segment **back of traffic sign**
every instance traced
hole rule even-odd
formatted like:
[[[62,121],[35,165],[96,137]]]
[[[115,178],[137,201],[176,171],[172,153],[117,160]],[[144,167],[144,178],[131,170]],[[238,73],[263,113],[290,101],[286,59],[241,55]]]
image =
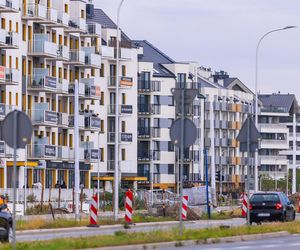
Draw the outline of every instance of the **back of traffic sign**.
[[[32,134],[33,129],[32,128],[32,124],[30,118],[23,112],[17,110],[13,110],[15,111],[10,112],[5,118],[3,122],[2,131],[3,139],[6,143],[9,146],[13,148],[16,146],[16,148],[25,148],[26,144],[30,142]],[[16,133],[13,128],[16,122]],[[14,145],[14,140],[16,137],[16,145]]]
[[[192,145],[195,141],[197,137],[197,129],[195,125],[190,119],[186,118],[184,120],[184,147],[188,147]],[[171,127],[170,130],[170,136],[171,140],[176,146],[180,146],[181,142],[181,126],[182,126],[181,122],[182,120],[181,119],[177,119],[177,120],[173,122]]]

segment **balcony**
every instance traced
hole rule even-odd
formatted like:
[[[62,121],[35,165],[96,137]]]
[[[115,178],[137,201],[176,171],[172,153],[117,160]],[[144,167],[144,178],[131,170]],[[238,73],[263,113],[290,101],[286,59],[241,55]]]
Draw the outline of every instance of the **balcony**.
[[[65,79],[59,78],[58,81],[57,87],[57,91],[63,94],[68,94],[69,90],[69,81]]]
[[[99,37],[101,36],[102,26],[98,23],[87,23],[86,26],[86,32],[81,34],[82,37]]]
[[[19,34],[14,32],[10,32],[4,29],[0,29],[0,48],[5,49],[18,49],[19,47]]]
[[[65,11],[58,11],[57,18],[57,23],[60,24],[62,25],[60,26],[67,28],[69,24],[69,14],[64,12]]]
[[[67,64],[80,67],[83,66],[85,66],[85,52],[81,50],[70,50],[69,53],[69,61],[63,62],[66,64]]]
[[[31,159],[50,159],[57,160],[58,156],[58,146],[45,144],[34,143],[34,144],[29,145],[27,148],[28,158]]]
[[[27,83],[28,90],[36,91],[51,92],[56,92],[57,88],[57,79],[56,77],[48,76],[48,70],[43,68],[37,68],[33,69],[33,74],[32,76],[28,76]]]
[[[78,116],[78,125],[80,129],[84,129],[85,127],[85,117],[84,115],[80,113]],[[69,115],[68,122],[68,126],[70,127],[74,127],[74,115],[72,114],[73,115]]]
[[[106,46],[101,45],[103,46],[101,46],[102,57],[105,58],[110,58],[110,59],[114,58],[114,48]]]
[[[151,134],[151,128],[149,127],[139,127],[138,130],[138,137],[141,138],[150,138]]]
[[[48,58],[52,58],[54,59],[58,57],[58,53],[59,49],[57,44],[47,41],[49,40],[49,36],[46,34],[34,34],[33,40],[32,41],[28,41],[28,55],[31,56],[44,57]]]
[[[98,161],[100,158],[100,151],[97,149],[93,149],[87,148],[89,149],[84,149],[84,160],[88,162],[93,163],[98,162]]]
[[[0,0],[0,13],[18,13],[19,11],[20,6],[19,5],[19,1],[13,0]]]
[[[101,126],[101,119],[95,116],[86,116],[85,119],[85,129],[92,130],[100,130]]]
[[[90,47],[83,47],[82,50],[85,54],[85,67],[89,67],[99,69],[101,68],[101,56],[99,52],[96,48],[97,47],[94,46]]]
[[[67,113],[57,113],[58,120],[57,124],[59,125],[57,126],[64,127],[68,127],[69,125],[69,114]]]
[[[28,110],[28,114],[33,124],[33,125],[50,126],[57,126],[58,124],[58,117],[59,117],[57,112],[53,111],[46,110],[42,109],[34,109],[32,110]]]
[[[3,103],[0,103],[0,120],[3,120],[8,113],[16,109],[18,109],[18,107],[10,105],[7,105]]]
[[[84,84],[84,94],[82,97],[82,98],[87,99],[93,99],[100,100],[101,96],[101,92],[99,84],[96,83],[99,83],[98,78],[83,78],[79,81],[83,84]]]
[[[138,161],[151,161],[151,151],[149,150],[140,150],[142,151],[138,151]]]
[[[133,137],[132,133],[126,133],[123,132],[119,133],[119,143],[131,143],[133,141]],[[115,132],[108,132],[107,137],[108,135],[107,140],[107,142],[110,143],[115,143]]]
[[[133,112],[133,106],[131,105],[119,105],[119,115],[131,115]],[[116,113],[116,105],[108,105],[108,115],[110,115],[114,116]]]
[[[60,45],[56,45],[55,43],[56,50],[55,57],[52,57],[48,58],[49,60],[62,61],[69,61],[69,56],[70,56],[69,52],[69,48],[66,46]]]
[[[86,31],[86,19],[78,17],[70,17],[69,20],[69,26],[66,30],[65,28],[65,32],[74,33],[85,33]]]
[[[129,88],[133,86],[133,78],[131,77],[126,77],[122,76],[124,77],[120,77],[119,87],[122,88]],[[108,87],[111,88],[115,88],[116,86],[116,84],[117,80],[115,76],[112,76],[108,78]]]
[[[151,134],[152,138],[160,138],[161,134],[161,129],[156,127],[152,127],[151,130]]]
[[[78,91],[79,97],[84,97],[85,95],[85,84],[81,82],[79,82],[78,85]],[[75,83],[73,82],[69,84],[68,89],[68,94],[72,96],[74,96],[75,92]]]
[[[140,79],[138,81],[138,91],[141,92],[145,93],[149,92],[153,92],[160,91],[161,89],[161,82],[159,81],[148,81]]]
[[[4,66],[0,66],[0,86],[3,85],[18,85],[20,77],[20,71],[16,69],[6,68]]]
[[[23,6],[22,19],[34,21],[34,22],[45,23],[45,24],[49,22],[48,18],[48,14],[47,7],[41,4],[29,3],[26,5],[24,4]]]

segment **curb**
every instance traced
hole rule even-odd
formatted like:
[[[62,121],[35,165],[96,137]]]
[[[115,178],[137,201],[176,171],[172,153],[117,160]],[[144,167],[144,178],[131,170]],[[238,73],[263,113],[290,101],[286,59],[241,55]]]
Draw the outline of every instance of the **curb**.
[[[289,236],[290,234],[289,232],[285,231],[279,231],[281,232],[277,232],[261,234],[244,235],[228,237],[216,238],[209,238],[205,240],[198,240],[178,241],[168,242],[156,243],[144,244],[134,245],[120,246],[108,247],[104,247],[88,249],[81,249],[84,250],[119,250],[121,246],[122,250],[141,250],[163,248],[171,248],[185,246],[192,246],[208,244],[225,243],[232,243],[237,242],[257,240],[274,238],[281,237]]]

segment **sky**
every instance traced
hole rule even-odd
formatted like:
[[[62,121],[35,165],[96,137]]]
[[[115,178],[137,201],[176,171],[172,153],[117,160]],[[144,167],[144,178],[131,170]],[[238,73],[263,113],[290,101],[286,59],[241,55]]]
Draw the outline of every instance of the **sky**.
[[[278,92],[285,93],[294,93],[300,101],[300,0],[295,0],[125,0],[122,8],[120,21],[122,30],[132,39],[148,40],[174,60],[179,61],[195,61],[205,67],[211,67],[214,71],[224,70],[232,76],[237,77],[254,91],[255,71],[255,54],[256,46],[261,36],[270,30],[292,25],[298,26],[299,28],[282,31],[271,34],[264,39],[260,47],[259,54],[258,87],[260,93],[269,94]],[[120,0],[94,0],[95,7],[101,8],[116,22],[117,8]]]

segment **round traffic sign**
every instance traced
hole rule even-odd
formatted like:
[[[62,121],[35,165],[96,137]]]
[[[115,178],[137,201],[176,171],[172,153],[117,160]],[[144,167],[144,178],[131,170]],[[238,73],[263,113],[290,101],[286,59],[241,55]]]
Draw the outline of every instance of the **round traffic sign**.
[[[23,112],[21,111],[15,110],[11,112],[5,117],[5,118],[3,122],[2,131],[3,139],[6,143],[9,146],[13,148],[16,146],[16,148],[25,148],[26,144],[30,142],[33,130],[31,121],[29,117]],[[14,126],[16,123],[16,131],[14,131]],[[16,137],[16,145],[14,145],[14,140]]]

